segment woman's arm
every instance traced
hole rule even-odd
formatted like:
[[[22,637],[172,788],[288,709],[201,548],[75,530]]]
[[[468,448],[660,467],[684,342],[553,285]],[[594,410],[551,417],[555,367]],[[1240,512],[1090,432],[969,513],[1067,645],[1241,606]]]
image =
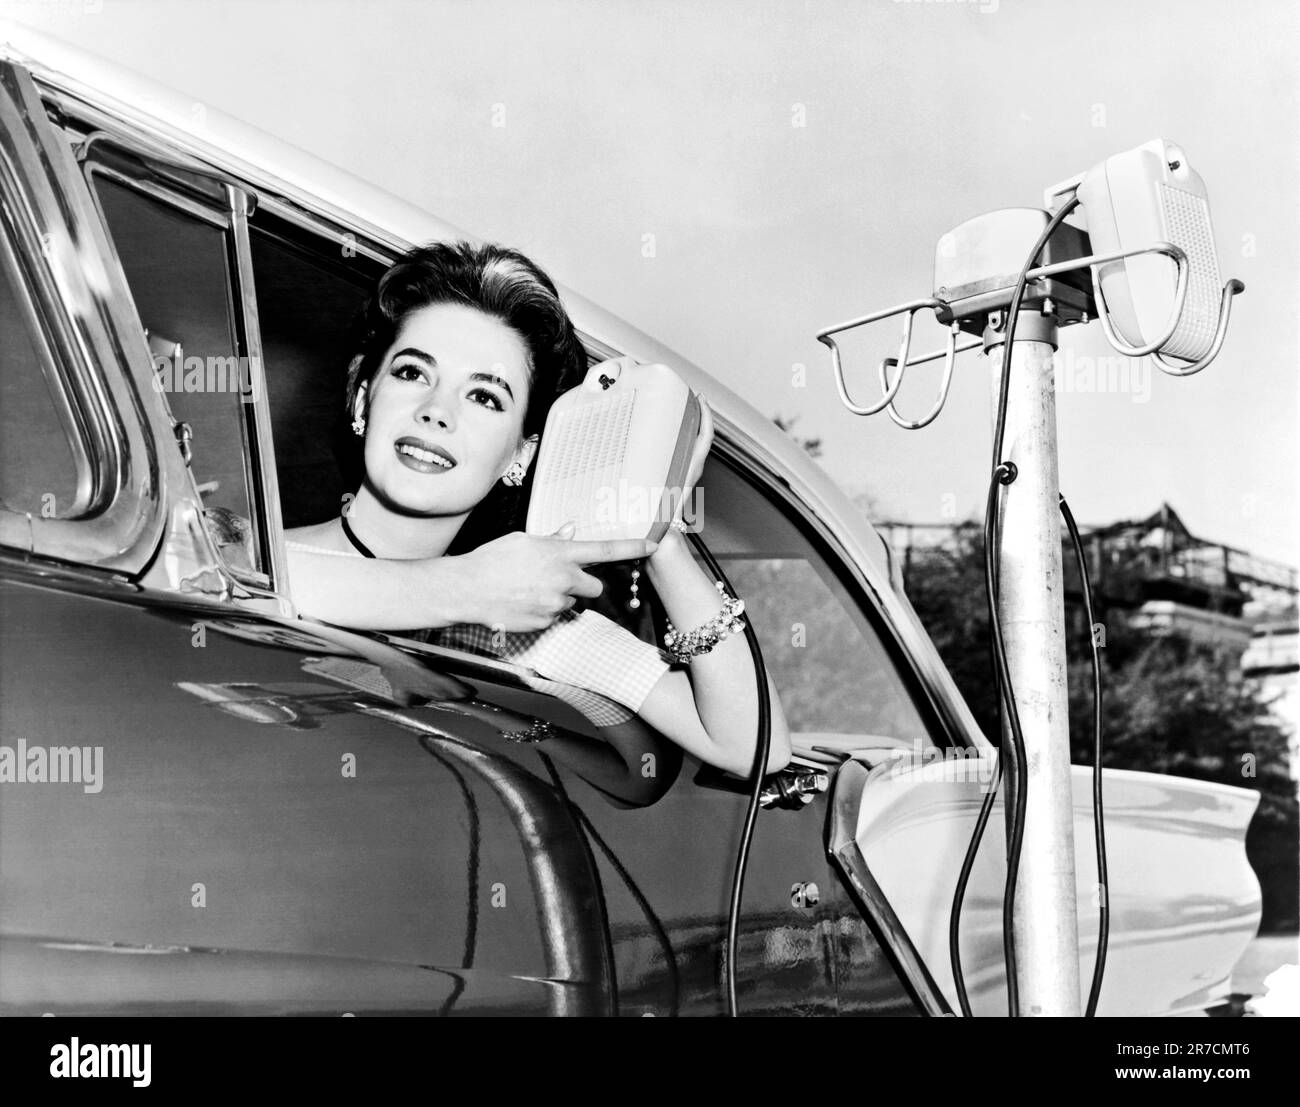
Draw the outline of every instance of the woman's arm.
[[[579,599],[601,595],[602,581],[581,569],[584,565],[641,558],[654,554],[655,544],[640,540],[591,542],[513,532],[462,555],[403,561],[312,553],[288,544],[289,583],[293,600],[300,613],[353,629],[400,631],[470,623],[515,633],[544,629]]]
[[[356,629],[399,631],[442,627],[471,620],[472,606],[465,601],[475,593],[467,586],[460,558],[447,557],[417,561],[374,559],[308,552],[288,545],[286,550],[292,599],[300,613],[340,626]]]
[[[688,671],[671,670],[656,683],[637,713],[650,724],[702,760],[740,776],[748,776],[752,770],[757,744],[758,692],[752,658],[743,634],[733,634],[717,644],[709,653],[691,659]],[[717,616],[721,607],[718,590],[696,563],[683,534],[671,528],[648,563],[648,575],[672,623],[684,632]],[[788,727],[776,689],[768,679],[771,708],[771,743],[766,772],[774,772],[789,763],[791,750]]]

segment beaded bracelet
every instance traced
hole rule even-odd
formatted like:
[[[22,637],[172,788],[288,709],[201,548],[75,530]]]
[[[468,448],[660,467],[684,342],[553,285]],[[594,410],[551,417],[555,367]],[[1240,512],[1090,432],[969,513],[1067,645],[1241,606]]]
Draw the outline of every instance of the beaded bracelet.
[[[745,623],[739,618],[744,610],[744,602],[728,595],[722,582],[718,581],[714,583],[723,601],[723,607],[717,615],[693,630],[684,633],[678,631],[669,620],[664,638],[665,649],[675,662],[685,663],[697,656],[706,654],[731,633],[739,633],[745,629]]]

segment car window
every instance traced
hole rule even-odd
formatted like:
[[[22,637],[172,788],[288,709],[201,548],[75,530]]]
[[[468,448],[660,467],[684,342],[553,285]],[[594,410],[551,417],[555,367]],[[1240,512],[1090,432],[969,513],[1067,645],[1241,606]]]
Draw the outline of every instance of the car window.
[[[344,244],[314,238],[285,221],[258,211],[250,235],[270,411],[279,481],[281,511],[285,528],[315,524],[339,514],[345,494],[358,488],[362,476],[359,440],[352,433],[344,402],[351,322],[384,266]]]
[[[748,476],[715,452],[707,464],[698,501],[690,507],[702,524],[701,535],[745,604],[759,639],[765,664],[778,691],[797,748],[824,746],[840,750],[898,745],[929,747],[935,743],[910,691],[865,604],[854,597],[811,537]]]
[[[40,333],[40,329],[6,236],[0,250],[0,501],[7,510],[47,518],[74,518],[84,506],[77,492],[90,481],[84,470],[84,456],[70,405]]]
[[[245,409],[252,393],[248,359],[237,356],[235,311],[231,290],[228,233],[218,215],[205,216],[196,205],[184,207],[156,193],[150,194],[96,171],[90,177],[155,359],[155,387],[164,395],[185,444],[192,473],[221,552],[233,570],[264,571],[253,478],[248,461],[248,414]]]

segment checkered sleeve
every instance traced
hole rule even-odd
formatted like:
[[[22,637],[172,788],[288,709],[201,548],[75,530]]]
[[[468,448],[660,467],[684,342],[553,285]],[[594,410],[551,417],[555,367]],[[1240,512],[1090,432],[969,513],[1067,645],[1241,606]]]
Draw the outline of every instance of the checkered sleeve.
[[[455,644],[529,668],[548,680],[595,692],[637,712],[656,683],[670,669],[659,650],[593,610],[565,612],[546,630],[513,634],[465,624],[443,629],[441,638],[447,644]]]

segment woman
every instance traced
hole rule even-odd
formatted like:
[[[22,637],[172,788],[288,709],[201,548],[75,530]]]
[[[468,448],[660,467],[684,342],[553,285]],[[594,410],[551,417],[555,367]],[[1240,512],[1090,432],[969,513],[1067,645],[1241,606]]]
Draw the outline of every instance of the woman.
[[[354,432],[364,438],[365,480],[343,516],[288,532],[291,588],[301,612],[350,627],[397,630],[474,624],[495,632],[544,632],[519,639],[507,655],[559,680],[612,695],[702,761],[748,776],[755,754],[757,706],[750,652],[738,633],[714,641],[737,613],[696,565],[681,531],[671,526],[661,542],[573,542],[564,529],[552,538],[522,533],[533,456],[551,403],[581,380],[587,366],[583,348],[549,278],[515,250],[461,244],[434,244],[410,251],[384,274],[364,311],[359,349],[350,366],[348,399]],[[672,643],[679,668],[669,670],[652,647],[591,611],[571,612],[579,600],[599,596],[604,585],[582,565],[644,558],[647,575],[678,634]],[[770,772],[789,761],[789,731],[773,688]],[[712,421],[704,404],[704,416],[681,504],[698,481],[712,440]]]

